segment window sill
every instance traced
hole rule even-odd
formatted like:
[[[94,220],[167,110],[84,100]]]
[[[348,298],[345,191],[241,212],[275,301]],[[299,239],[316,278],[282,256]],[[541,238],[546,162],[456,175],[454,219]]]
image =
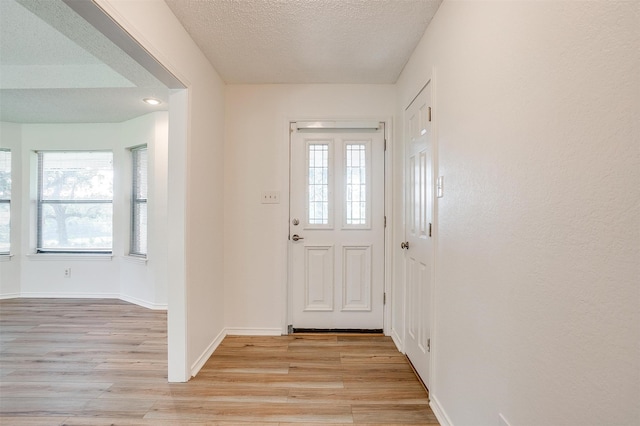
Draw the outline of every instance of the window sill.
[[[8,254],[3,254],[1,255],[0,256],[0,262],[9,262],[13,256],[14,255]]]
[[[146,265],[148,260],[147,257],[137,256],[125,255],[127,256],[123,256],[123,260],[128,263]]]
[[[108,254],[89,254],[53,253],[36,253],[25,256],[31,261],[111,261],[114,255]]]

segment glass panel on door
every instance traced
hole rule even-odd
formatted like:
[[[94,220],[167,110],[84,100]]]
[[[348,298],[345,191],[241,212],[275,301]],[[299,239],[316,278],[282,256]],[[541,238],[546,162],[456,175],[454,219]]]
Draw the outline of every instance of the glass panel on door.
[[[367,176],[368,170],[368,153],[367,145],[363,143],[345,143],[345,150],[345,225],[348,227],[360,227],[369,225],[368,201],[368,180]]]
[[[308,146],[308,212],[307,219],[309,225],[329,225],[329,145],[325,143],[321,144],[311,142]]]

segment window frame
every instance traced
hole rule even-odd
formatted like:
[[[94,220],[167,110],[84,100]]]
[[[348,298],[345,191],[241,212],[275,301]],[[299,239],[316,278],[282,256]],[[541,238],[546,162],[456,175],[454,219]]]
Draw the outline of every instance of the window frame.
[[[371,186],[372,178],[371,173],[373,152],[371,139],[344,139],[343,156],[344,195],[342,200],[343,206],[343,229],[371,229],[372,207],[372,190]],[[360,209],[361,213],[359,219],[361,223],[349,223],[349,204],[355,201],[349,199],[349,186],[356,184],[349,181],[348,173],[352,165],[347,163],[349,146],[359,146],[363,147],[364,157],[364,162],[360,165],[360,169],[364,171],[364,181],[360,181],[359,186],[365,188],[359,193],[362,197],[358,201],[361,205]]]
[[[143,203],[147,208],[147,219],[148,217],[148,158],[149,152],[147,143],[129,148],[131,155],[131,170],[132,174],[131,183],[131,213],[130,239],[129,250],[129,256],[144,258],[148,256],[148,237],[147,239],[147,249],[144,253],[135,242],[141,240],[137,237],[139,230],[136,225],[140,225],[136,219],[136,213],[140,211],[136,208]],[[145,151],[147,156],[147,198],[140,197],[137,190],[138,189],[137,180],[137,164],[136,157],[141,151]],[[148,222],[147,224],[146,235],[148,236]]]
[[[114,155],[113,150],[40,150],[34,152],[37,156],[37,188],[36,207],[37,211],[36,216],[36,254],[106,254],[110,255],[113,254],[113,240],[114,224],[113,220],[114,190],[115,190],[114,183],[112,180],[112,192],[110,200],[43,200],[43,189],[44,185],[43,180],[43,155],[49,153],[110,153],[112,156],[112,171],[115,179],[115,168],[113,167]],[[75,249],[71,248],[44,248],[42,239],[43,237],[42,220],[43,204],[110,204],[112,208],[111,232],[112,238],[110,249],[95,248],[79,248]]]
[[[0,204],[8,204],[9,208],[9,249],[6,251],[0,251],[0,256],[11,256],[11,205],[12,193],[10,188],[9,193],[9,198],[0,198]],[[10,184],[12,187],[12,176],[13,172],[12,163],[12,154],[11,149],[7,148],[0,148],[0,152],[4,152],[8,153],[9,157],[9,174]]]
[[[334,157],[334,150],[335,140],[331,138],[309,138],[305,140],[305,171],[306,175],[305,190],[305,229],[334,229]],[[312,222],[311,218],[312,214],[312,207],[311,206],[314,202],[311,192],[311,186],[317,186],[311,180],[311,175],[310,170],[317,167],[311,165],[311,146],[325,146],[327,154],[327,163],[321,167],[326,169],[326,181],[320,185],[326,186],[326,216],[326,223],[322,223]],[[314,152],[320,152],[315,149]],[[314,213],[314,218],[317,219]],[[322,218],[324,220],[324,213]]]

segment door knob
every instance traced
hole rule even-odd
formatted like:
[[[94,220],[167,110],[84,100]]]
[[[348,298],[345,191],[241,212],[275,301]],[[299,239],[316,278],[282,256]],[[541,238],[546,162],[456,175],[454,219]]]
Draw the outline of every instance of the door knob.
[[[409,243],[408,241],[406,242],[402,242],[401,245],[401,249],[409,249]]]
[[[305,237],[301,237],[297,234],[294,234],[291,239],[294,241],[297,241],[305,239],[303,238]]]

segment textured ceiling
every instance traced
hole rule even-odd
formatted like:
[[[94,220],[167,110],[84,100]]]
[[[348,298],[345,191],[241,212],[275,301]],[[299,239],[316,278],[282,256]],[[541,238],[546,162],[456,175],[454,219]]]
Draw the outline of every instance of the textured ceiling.
[[[166,109],[168,91],[164,85],[60,0],[0,0],[0,121],[22,123],[91,122],[121,122],[160,109]],[[161,107],[152,107],[143,103],[142,98],[152,96],[165,101]]]
[[[227,83],[394,83],[442,0],[165,0],[169,6]],[[60,0],[0,0],[0,121],[26,123],[120,122],[154,111],[168,108],[168,88]],[[160,107],[151,107],[141,102],[142,98],[152,96],[164,101]]]
[[[212,64],[227,83],[395,83],[403,68],[440,4],[442,0],[165,0],[171,9]]]

